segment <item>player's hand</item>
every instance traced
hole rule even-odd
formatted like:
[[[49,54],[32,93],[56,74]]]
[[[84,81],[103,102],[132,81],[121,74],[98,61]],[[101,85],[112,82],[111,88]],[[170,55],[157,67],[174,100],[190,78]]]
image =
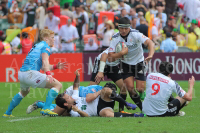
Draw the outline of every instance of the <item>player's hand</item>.
[[[55,81],[53,77],[51,76],[53,75],[47,75],[47,80],[51,83]]]
[[[95,82],[98,84],[102,81],[104,80],[104,73],[102,72],[98,72],[98,73],[95,78]]]
[[[190,79],[189,77],[189,81],[188,81],[191,86],[194,86],[195,80],[194,76],[193,75]]]
[[[78,69],[74,72],[76,76],[80,76],[79,70],[81,70],[81,68]]]
[[[78,112],[78,110],[79,110],[77,106],[73,105],[72,106],[72,110],[76,112]]]
[[[145,58],[145,63],[148,64],[148,63],[152,58],[152,56],[147,56],[149,57]]]
[[[62,62],[64,63],[58,62],[57,67],[59,69],[67,70],[65,69],[69,67],[66,66],[68,66],[67,62]]]
[[[120,52],[122,56],[127,54],[128,52],[128,47],[122,47],[122,50]]]

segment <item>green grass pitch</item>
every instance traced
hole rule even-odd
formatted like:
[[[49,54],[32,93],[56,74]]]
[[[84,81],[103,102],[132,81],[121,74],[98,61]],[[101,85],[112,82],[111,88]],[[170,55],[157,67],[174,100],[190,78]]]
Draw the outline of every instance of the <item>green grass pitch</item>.
[[[187,133],[196,133],[200,132],[200,115],[199,117],[200,109],[200,98],[199,100],[200,92],[200,82],[197,80],[194,89],[193,99],[188,106],[182,109],[186,112],[186,115],[182,117],[176,117],[154,118],[150,118],[146,117],[142,118],[105,118],[95,117],[85,118],[55,117],[49,117],[40,115],[39,110],[37,110],[30,114],[26,114],[26,108],[31,104],[37,100],[41,100],[45,101],[46,96],[48,89],[31,89],[31,91],[27,97],[23,99],[19,106],[16,107],[13,112],[14,118],[0,118],[0,133],[63,133],[67,132],[78,133],[127,133]],[[9,104],[11,99],[15,94],[19,92],[19,83],[0,83],[0,114],[3,115],[7,108]],[[177,83],[179,83],[183,89],[187,91],[188,85],[187,81],[183,82],[181,81]],[[62,92],[69,86],[73,84],[70,82],[64,82]],[[81,86],[87,86],[89,82],[81,82]],[[119,110],[118,109],[118,104],[115,105],[115,111]],[[131,112],[139,112],[139,108],[134,111],[128,111]],[[132,102],[128,96],[126,101]],[[105,82],[101,82],[101,86],[105,84]]]

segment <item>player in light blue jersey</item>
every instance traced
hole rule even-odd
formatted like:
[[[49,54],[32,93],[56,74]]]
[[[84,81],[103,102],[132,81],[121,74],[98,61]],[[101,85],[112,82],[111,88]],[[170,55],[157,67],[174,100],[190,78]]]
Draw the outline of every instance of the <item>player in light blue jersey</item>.
[[[79,97],[86,97],[87,94],[91,93],[95,93],[101,90],[102,90],[103,87],[99,85],[91,85],[89,86],[85,86],[87,87],[81,86],[79,86]],[[39,108],[43,108],[45,105],[46,104],[42,101],[38,100],[28,107],[26,113],[29,114],[35,110]],[[64,93],[69,95],[72,96],[74,88],[74,86],[75,85],[78,84],[79,84],[80,81],[76,78],[75,77],[74,83],[74,85],[72,86],[68,87]],[[56,106],[56,104],[51,104],[50,109],[53,110],[57,107]],[[77,69],[75,72],[76,76],[78,73],[78,71],[81,69]],[[64,110],[62,109],[58,107],[56,108],[58,108],[60,109],[55,109],[59,111],[58,112],[60,112],[60,110]]]
[[[56,69],[65,69],[66,67],[66,63],[59,63],[55,65],[50,65],[49,63],[50,49],[54,44],[54,32],[48,29],[42,29],[40,33],[40,37],[42,41],[36,44],[35,44],[26,57],[23,64],[18,73],[18,78],[20,82],[20,86],[21,90],[19,93],[14,96],[7,110],[3,116],[4,117],[13,117],[12,115],[12,111],[30,91],[30,87],[37,88],[35,87],[42,88],[49,88],[50,90],[47,95],[46,100],[46,101],[43,108],[40,113],[44,115],[57,116],[58,114],[50,110],[50,106],[55,98],[62,87],[62,85],[59,81],[52,77],[51,72],[49,71]],[[40,73],[40,70],[44,70],[45,74]]]

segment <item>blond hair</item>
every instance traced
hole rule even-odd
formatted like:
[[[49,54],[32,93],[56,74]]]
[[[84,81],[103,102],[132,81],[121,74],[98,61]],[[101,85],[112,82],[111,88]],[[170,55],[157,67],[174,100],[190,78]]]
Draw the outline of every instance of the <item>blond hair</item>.
[[[55,34],[54,33],[52,30],[46,29],[42,29],[40,32],[40,39],[42,40],[46,37],[50,36],[51,34]]]

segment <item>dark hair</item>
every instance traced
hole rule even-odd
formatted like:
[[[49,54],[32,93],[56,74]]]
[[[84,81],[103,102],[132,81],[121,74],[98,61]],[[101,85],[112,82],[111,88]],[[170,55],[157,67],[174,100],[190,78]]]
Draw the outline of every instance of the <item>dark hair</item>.
[[[28,38],[28,33],[27,32],[23,32],[22,34],[22,38]]]
[[[68,9],[69,7],[69,3],[65,3],[64,6],[65,9]]]
[[[60,107],[68,110],[68,109],[65,105],[64,107],[64,103],[68,103],[67,102],[63,97],[65,93],[62,93],[58,95],[55,100],[56,105]]]
[[[150,3],[149,6],[150,10],[153,6],[152,5],[152,1],[155,3],[154,7],[156,7],[156,2],[152,0]]]
[[[103,86],[106,87],[107,87],[115,91],[117,90],[117,89],[116,85],[110,82],[107,83]]]
[[[164,61],[162,62],[161,63],[159,67],[159,72],[166,76],[168,76],[171,72],[172,74],[173,69],[173,65],[171,63]]]
[[[131,24],[129,19],[126,17],[121,18],[119,20],[119,24]]]
[[[53,13],[53,11],[52,10],[48,10],[48,13]]]

